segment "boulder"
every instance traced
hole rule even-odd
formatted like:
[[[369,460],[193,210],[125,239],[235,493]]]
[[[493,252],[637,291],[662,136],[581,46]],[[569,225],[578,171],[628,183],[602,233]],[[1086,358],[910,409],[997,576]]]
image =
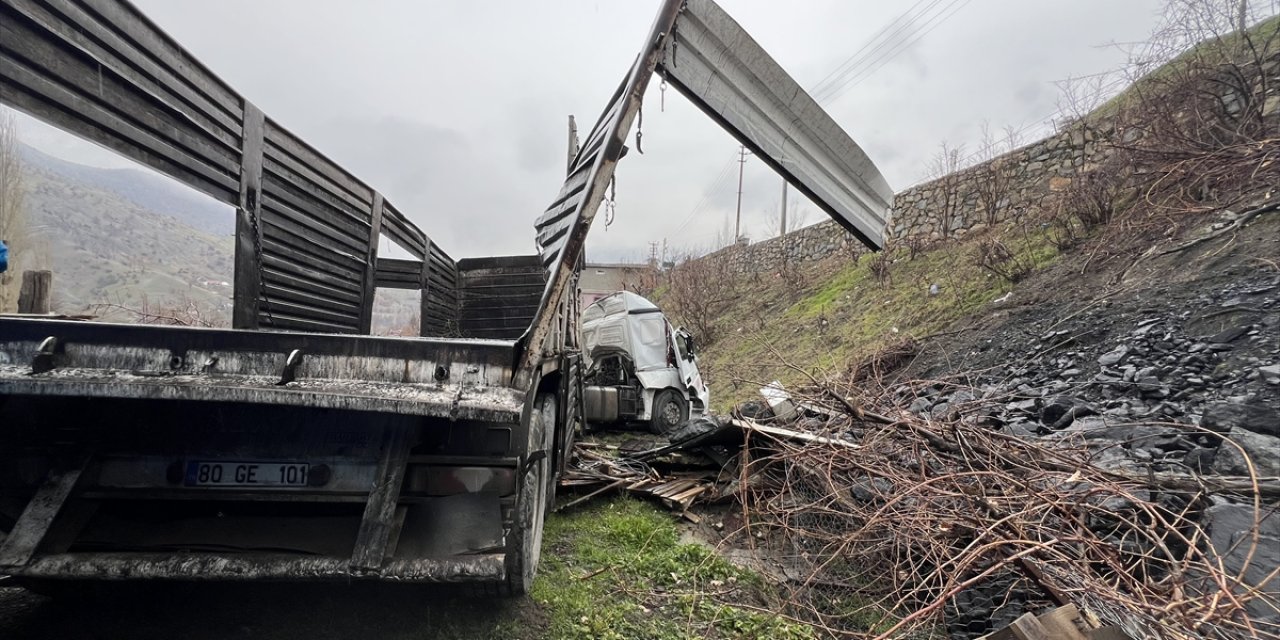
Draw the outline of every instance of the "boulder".
[[[1207,532],[1213,552],[1220,558],[1227,573],[1233,575],[1243,573],[1246,584],[1258,587],[1261,592],[1280,593],[1280,577],[1272,572],[1280,563],[1280,514],[1273,508],[1265,507],[1260,515],[1251,506],[1227,503],[1218,499],[1218,503],[1205,510],[1202,523]],[[1276,620],[1280,615],[1275,608],[1258,597],[1246,602],[1246,609],[1255,619]],[[1258,545],[1252,545],[1254,521],[1258,521]],[[1251,553],[1252,557],[1246,568],[1245,563]],[[1215,590],[1217,586],[1209,586],[1209,591]],[[1261,584],[1270,575],[1270,581]]]
[[[1280,476],[1280,438],[1256,433],[1240,428],[1232,428],[1226,436],[1227,440],[1220,444],[1214,459],[1213,470],[1222,475],[1244,476],[1249,474],[1249,469],[1243,454],[1247,453],[1253,464],[1257,476],[1269,477]]]
[[[1259,403],[1230,403],[1225,402],[1211,404],[1205,407],[1200,425],[1223,435],[1235,428],[1244,429],[1255,433],[1280,437],[1280,412]]]

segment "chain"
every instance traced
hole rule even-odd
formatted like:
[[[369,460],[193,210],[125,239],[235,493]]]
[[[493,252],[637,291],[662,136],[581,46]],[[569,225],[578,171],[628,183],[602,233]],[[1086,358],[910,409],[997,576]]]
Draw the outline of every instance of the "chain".
[[[247,195],[247,203],[253,237],[255,257],[255,266],[258,272],[259,291],[257,293],[262,302],[262,311],[266,315],[268,324],[274,325],[274,320],[270,311],[270,304],[263,281],[264,276],[262,238],[262,233],[259,223],[260,212],[259,199],[259,188],[249,188]]]
[[[616,214],[616,174],[611,176],[610,185],[610,194],[605,200],[604,204],[605,208],[605,227],[606,231],[613,222]]]
[[[636,146],[637,151],[642,155],[644,154],[641,143],[642,142],[643,112],[643,104],[641,103],[638,107],[637,117]]]

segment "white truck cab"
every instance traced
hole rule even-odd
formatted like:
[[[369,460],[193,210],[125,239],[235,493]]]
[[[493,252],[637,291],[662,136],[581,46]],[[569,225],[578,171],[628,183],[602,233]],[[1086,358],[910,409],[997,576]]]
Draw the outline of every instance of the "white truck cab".
[[[656,433],[666,433],[693,417],[704,415],[709,408],[709,392],[698,370],[693,338],[686,330],[674,328],[659,308],[652,302],[637,294],[622,291],[598,300],[583,310],[581,317],[583,347],[587,366],[584,394],[586,421],[596,424],[643,421]]]

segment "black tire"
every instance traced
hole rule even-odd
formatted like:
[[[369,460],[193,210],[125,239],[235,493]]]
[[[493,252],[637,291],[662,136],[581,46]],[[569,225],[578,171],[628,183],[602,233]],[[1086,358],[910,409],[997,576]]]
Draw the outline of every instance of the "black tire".
[[[529,454],[538,456],[523,476],[515,508],[515,513],[506,554],[506,579],[503,589],[508,596],[520,596],[526,594],[532,586],[539,559],[545,517],[552,499],[554,475],[551,471],[552,449],[555,445],[556,397],[551,394],[543,394],[536,397],[529,425]]]
[[[665,435],[687,421],[689,414],[689,407],[684,398],[676,391],[672,389],[665,389],[656,393],[650,419],[650,429],[654,434]]]

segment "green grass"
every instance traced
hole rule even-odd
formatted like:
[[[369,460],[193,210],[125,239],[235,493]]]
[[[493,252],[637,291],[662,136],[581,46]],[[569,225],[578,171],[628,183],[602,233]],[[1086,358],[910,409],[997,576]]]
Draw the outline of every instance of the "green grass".
[[[689,638],[775,638],[800,640],[817,637],[810,627],[764,612],[767,586],[758,575],[735,566],[701,544],[682,543],[672,516],[647,503],[624,497],[596,502],[566,514],[557,514],[547,521],[540,571],[531,595],[549,619],[545,637],[560,639]]]
[[[1025,231],[990,231],[943,243],[910,258],[907,248],[891,249],[889,277],[881,283],[872,273],[873,254],[863,255],[856,261],[834,259],[828,264],[808,267],[808,288],[789,291],[778,280],[763,281],[758,289],[725,314],[719,340],[705,349],[699,365],[710,371],[713,403],[721,412],[744,400],[755,399],[759,385],[777,378],[787,385],[804,383],[809,373],[846,371],[851,364],[889,344],[906,339],[920,339],[939,332],[988,305],[1015,285],[979,267],[977,249],[982,240],[998,238],[1034,272],[1053,263],[1059,255],[1046,230],[1030,228]],[[772,301],[766,313],[759,310],[761,300]],[[929,295],[931,284],[939,285],[939,295]]]

